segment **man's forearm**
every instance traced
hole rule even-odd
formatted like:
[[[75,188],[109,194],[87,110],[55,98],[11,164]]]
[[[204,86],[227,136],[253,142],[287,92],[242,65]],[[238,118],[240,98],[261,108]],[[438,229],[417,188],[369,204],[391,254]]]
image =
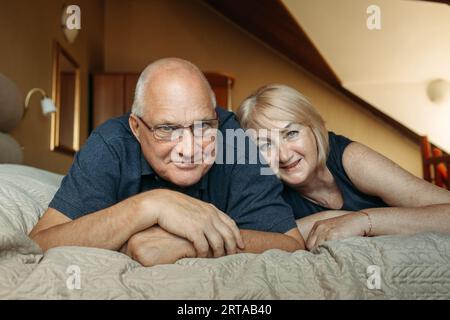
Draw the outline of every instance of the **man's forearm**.
[[[196,251],[192,243],[185,239],[175,235],[157,226],[154,226],[133,235],[123,247],[119,250],[145,266],[152,266],[162,264],[173,263],[180,259],[188,257],[196,257]],[[249,230],[240,230],[245,244],[245,249],[237,252],[246,253],[260,253],[275,248],[292,252],[299,249],[304,249],[304,244],[299,242],[289,235]],[[208,256],[211,259],[214,255],[210,248]],[[297,232],[299,230],[292,229]]]
[[[285,234],[268,232],[257,231],[253,230],[241,230],[241,234],[243,238],[245,245],[245,250],[239,250],[239,252],[246,253],[261,253],[267,250],[272,249],[278,249],[291,252],[301,249],[304,249],[304,246],[294,238]]]
[[[142,199],[137,197],[132,197],[108,208],[99,211],[82,217],[78,219],[36,232],[31,232],[30,237],[45,251],[51,248],[61,246],[81,246],[102,248],[113,250],[117,250],[134,234],[149,227],[157,222],[156,214],[153,215],[149,212],[143,212]]]

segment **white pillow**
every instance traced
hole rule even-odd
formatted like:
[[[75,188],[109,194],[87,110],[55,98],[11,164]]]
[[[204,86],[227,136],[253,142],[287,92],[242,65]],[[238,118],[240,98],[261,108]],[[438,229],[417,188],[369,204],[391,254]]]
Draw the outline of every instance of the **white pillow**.
[[[20,165],[0,164],[0,223],[3,233],[5,230],[14,231],[21,231],[28,235],[34,226],[45,211],[57,190],[59,186],[63,176],[39,169]]]

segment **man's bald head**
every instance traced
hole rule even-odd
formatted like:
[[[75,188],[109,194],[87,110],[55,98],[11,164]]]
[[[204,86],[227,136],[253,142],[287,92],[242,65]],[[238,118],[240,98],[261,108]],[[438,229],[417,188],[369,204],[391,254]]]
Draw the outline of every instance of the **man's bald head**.
[[[146,99],[151,98],[155,98],[155,94],[161,93],[161,88],[165,88],[170,90],[169,85],[176,88],[176,84],[183,86],[201,87],[200,90],[202,89],[207,90],[210,97],[213,108],[216,106],[216,102],[214,93],[204,75],[199,69],[199,68],[190,62],[179,58],[163,58],[152,63],[144,69],[140,76],[136,86],[132,111],[136,116],[142,117],[146,111]]]

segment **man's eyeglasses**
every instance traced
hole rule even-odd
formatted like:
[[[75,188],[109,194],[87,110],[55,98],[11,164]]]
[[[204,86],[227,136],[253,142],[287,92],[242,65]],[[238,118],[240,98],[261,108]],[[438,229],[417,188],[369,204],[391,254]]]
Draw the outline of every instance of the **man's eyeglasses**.
[[[137,116],[137,117],[144,125],[148,130],[152,132],[156,140],[165,141],[173,141],[180,140],[183,136],[184,130],[189,128],[195,138],[205,137],[209,137],[216,134],[215,128],[216,130],[219,126],[219,122],[218,118],[195,121],[193,124],[185,126],[179,125],[174,125],[164,124],[153,126],[148,125],[142,118]]]

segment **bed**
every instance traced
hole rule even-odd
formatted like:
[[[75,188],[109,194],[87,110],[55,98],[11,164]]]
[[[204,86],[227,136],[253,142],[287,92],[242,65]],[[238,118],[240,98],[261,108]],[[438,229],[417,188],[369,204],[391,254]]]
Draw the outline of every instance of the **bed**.
[[[39,247],[27,236],[47,207],[61,180],[62,176],[27,166],[2,164],[0,168],[0,299],[450,299],[450,236],[436,233],[426,233],[410,236],[388,236],[369,238],[356,238],[327,242],[312,252],[302,251],[290,253],[279,250],[269,250],[262,254],[241,254],[214,259],[183,259],[172,265],[162,265],[146,268],[123,254],[103,249],[76,247],[61,247],[52,249],[43,254]]]

